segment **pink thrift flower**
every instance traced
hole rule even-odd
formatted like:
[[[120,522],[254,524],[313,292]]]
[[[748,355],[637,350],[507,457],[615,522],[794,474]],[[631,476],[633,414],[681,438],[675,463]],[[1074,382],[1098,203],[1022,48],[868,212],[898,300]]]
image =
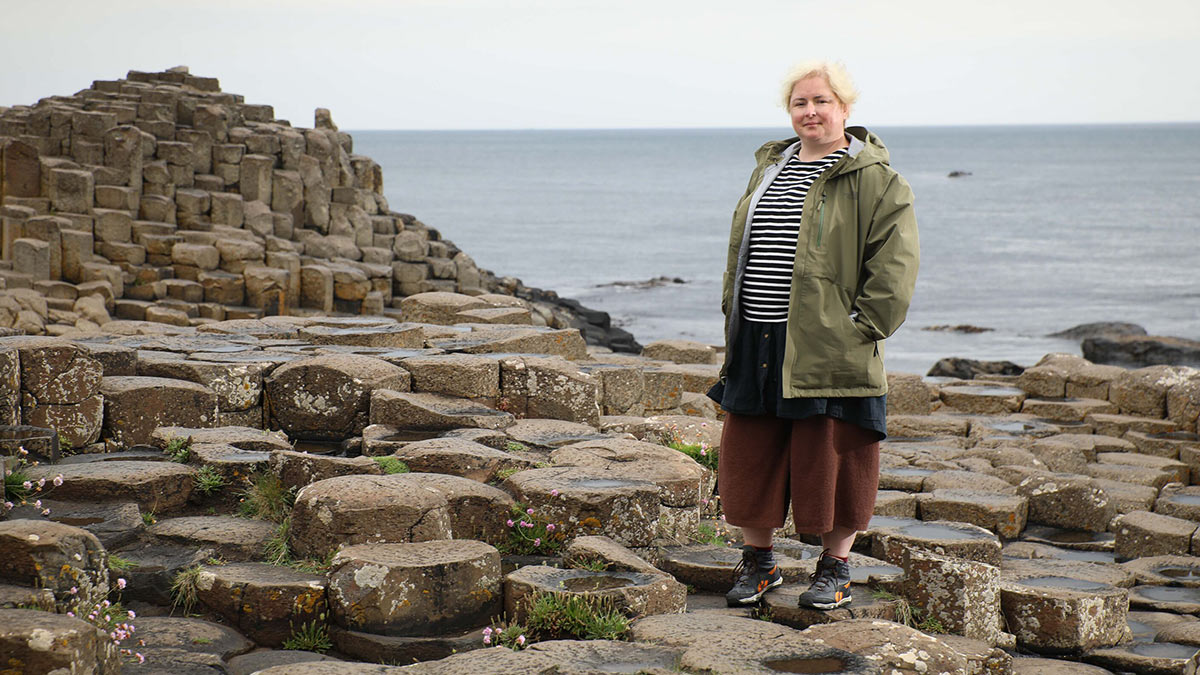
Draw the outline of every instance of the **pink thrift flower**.
[[[550,495],[553,497],[557,497],[560,493],[557,489],[553,489],[552,491],[551,489]]]
[[[74,612],[69,611],[65,613],[68,616],[74,618],[75,616]]]
[[[514,521],[510,519],[509,519],[506,521],[506,525],[511,528],[512,527],[514,526]]]
[[[128,618],[131,620],[136,618],[136,614],[133,610],[129,610],[128,613]],[[133,628],[131,625],[130,629],[133,630]]]
[[[541,540],[540,538],[535,538],[534,542],[534,546],[540,546]]]
[[[34,503],[37,508],[42,508],[42,504],[40,499],[34,501]]]
[[[524,645],[526,640],[525,636],[522,634],[523,635],[519,635],[516,641],[518,645]]]
[[[123,589],[126,587],[127,583],[125,579],[123,578],[118,578],[117,581],[117,585],[118,589]]]
[[[534,515],[534,511],[532,508],[528,508],[526,511],[527,515]]]
[[[72,586],[69,590],[70,594],[75,594],[78,592],[78,588],[74,586]]]
[[[23,486],[24,489],[28,490],[32,489],[33,485],[31,481],[24,481]]]
[[[491,627],[485,627],[484,631],[483,629],[483,634],[486,635],[490,635],[494,632],[493,631]]]
[[[55,487],[62,485],[64,481],[62,476],[64,475],[60,474],[54,478],[52,482]]]
[[[554,532],[556,528],[555,524],[551,523],[546,526],[547,532]]]
[[[46,508],[41,511],[42,516],[47,516],[51,513],[50,509]]]
[[[485,634],[482,639],[483,644],[488,645],[492,644],[491,643],[491,636]]]
[[[145,656],[140,653],[136,653],[135,655],[137,659],[139,664],[141,664],[145,662]]]

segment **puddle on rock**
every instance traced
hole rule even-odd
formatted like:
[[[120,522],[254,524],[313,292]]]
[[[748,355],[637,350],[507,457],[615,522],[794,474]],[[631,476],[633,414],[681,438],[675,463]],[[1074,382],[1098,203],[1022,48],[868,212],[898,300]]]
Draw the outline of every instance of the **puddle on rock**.
[[[1111,589],[1113,587],[1108,584],[1092,581],[1061,576],[1047,576],[1019,580],[1018,583],[1025,586],[1040,588],[1058,588],[1077,591],[1091,591]]]
[[[868,530],[883,528],[888,528],[912,525],[923,522],[917,519],[902,517],[874,515],[870,520],[868,526]]]
[[[962,530],[946,525],[923,524],[909,525],[897,528],[898,532],[908,536],[938,540],[961,540],[991,538],[980,533]]]
[[[1137,595],[1154,601],[1163,602],[1195,604],[1200,604],[1200,589],[1194,588],[1143,585],[1133,588]]]
[[[1044,526],[1027,527],[1021,538],[1027,541],[1047,543],[1070,549],[1099,550],[1109,550],[1115,541],[1115,534],[1106,532],[1092,532],[1084,530],[1073,530],[1056,528]]]
[[[1194,505],[1200,505],[1200,495],[1182,494],[1170,495],[1164,499],[1165,501],[1179,504]]]
[[[855,583],[867,583],[873,578],[899,578],[903,573],[903,569],[897,566],[884,564],[882,565],[856,566],[851,568],[851,580]]]
[[[911,476],[927,476],[936,472],[930,469],[910,468],[889,468],[883,470],[883,473]]]
[[[1128,648],[1131,652],[1139,655],[1157,658],[1183,659],[1190,659],[1198,651],[1197,647],[1167,642],[1162,643],[1154,642],[1134,644]]]
[[[404,430],[393,434],[375,439],[372,441],[405,442],[413,442],[438,438],[440,432],[434,431],[410,430]]]
[[[769,661],[763,664],[772,672],[796,673],[838,673],[844,671],[845,665],[843,659],[831,658],[795,658]]]
[[[619,577],[604,575],[584,576],[565,579],[561,583],[566,590],[573,592],[589,592],[628,587],[635,585],[632,580]]]
[[[308,441],[297,441],[294,446],[293,450],[297,452],[302,452],[321,455],[340,455],[343,451],[340,443],[334,442]]]
[[[1151,625],[1143,622],[1128,619],[1127,624],[1131,631],[1133,642],[1153,642],[1156,635],[1157,635],[1158,629]]]
[[[1150,569],[1151,571],[1160,575],[1182,582],[1196,582],[1200,581],[1200,568],[1195,567],[1175,566],[1163,566]]]
[[[1148,434],[1150,438],[1159,439],[1185,441],[1195,442],[1200,440],[1200,435],[1194,433],[1181,431],[1165,432]]]

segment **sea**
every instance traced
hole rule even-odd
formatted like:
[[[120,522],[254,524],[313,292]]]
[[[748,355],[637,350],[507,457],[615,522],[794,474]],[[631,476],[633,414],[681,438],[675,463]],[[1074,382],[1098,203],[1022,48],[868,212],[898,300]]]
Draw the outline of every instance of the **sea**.
[[[1200,124],[1064,126],[873,127],[890,151],[892,165],[909,181],[915,194],[921,244],[921,268],[907,323],[885,343],[888,370],[924,374],[941,357],[1012,361],[1030,367],[1048,352],[1080,353],[1080,342],[1046,336],[1082,323],[1105,321],[1133,322],[1154,334],[1200,339]],[[479,266],[603,311],[643,343],[678,338],[721,345],[724,327],[719,302],[731,214],[754,166],[753,153],[763,142],[793,135],[782,128],[458,131],[354,131],[355,153],[370,156],[382,166],[387,200],[393,210],[410,213],[467,252]],[[959,324],[988,329],[974,334],[929,329]]]

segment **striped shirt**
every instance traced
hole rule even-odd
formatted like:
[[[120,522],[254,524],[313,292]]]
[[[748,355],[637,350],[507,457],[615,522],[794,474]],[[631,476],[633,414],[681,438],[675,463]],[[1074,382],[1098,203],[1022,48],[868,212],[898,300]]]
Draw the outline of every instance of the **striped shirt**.
[[[848,153],[844,147],[816,161],[800,161],[798,152],[790,158],[761,197],[752,215],[750,229],[749,254],[740,292],[741,315],[743,319],[767,323],[787,321],[790,291],[803,207],[808,190],[822,173]]]

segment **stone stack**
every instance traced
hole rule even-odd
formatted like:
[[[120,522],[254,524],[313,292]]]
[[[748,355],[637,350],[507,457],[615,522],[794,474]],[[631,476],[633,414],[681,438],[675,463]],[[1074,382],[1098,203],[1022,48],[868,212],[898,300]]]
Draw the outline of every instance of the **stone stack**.
[[[272,106],[246,103],[243,96],[221,91],[216,78],[194,76],[184,67],[156,73],[131,71],[125,79],[99,81],[71,96],[49,96],[32,105],[0,108],[0,329],[55,335],[94,332],[113,317],[189,326],[224,320],[288,314],[332,313],[401,316],[403,297],[438,291],[475,295],[498,291],[503,299],[473,301],[471,322],[520,322],[587,329],[588,336],[638,349],[628,334],[610,327],[605,313],[574,311],[555,296],[479,269],[468,255],[411,215],[391,211],[384,195],[381,166],[368,157],[354,154],[352,136],[338,130],[327,110],[318,109],[314,129],[298,128],[275,118]],[[515,293],[544,300],[532,303],[511,297]]]

